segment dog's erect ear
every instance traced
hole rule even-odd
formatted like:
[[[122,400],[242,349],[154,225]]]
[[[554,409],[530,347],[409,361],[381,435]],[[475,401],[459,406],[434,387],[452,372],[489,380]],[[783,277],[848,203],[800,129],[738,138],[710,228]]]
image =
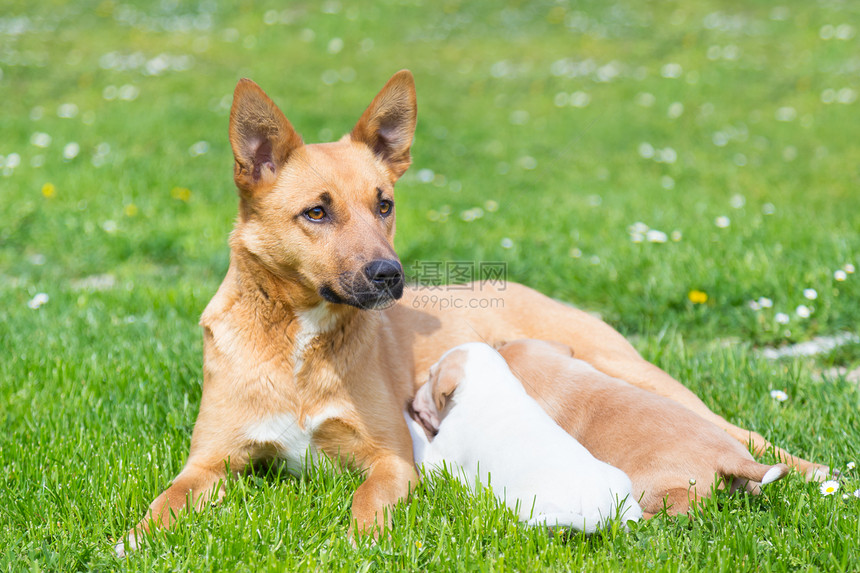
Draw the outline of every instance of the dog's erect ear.
[[[241,79],[236,86],[229,120],[229,138],[235,158],[234,173],[234,180],[243,196],[251,196],[273,184],[279,171],[293,150],[303,145],[301,138],[281,111],[254,81],[247,79]]]
[[[401,70],[390,79],[363,114],[349,135],[353,141],[364,143],[387,165],[395,180],[405,172],[411,163],[410,149],[414,134],[417,118],[417,107],[415,87],[412,74],[407,70]]]

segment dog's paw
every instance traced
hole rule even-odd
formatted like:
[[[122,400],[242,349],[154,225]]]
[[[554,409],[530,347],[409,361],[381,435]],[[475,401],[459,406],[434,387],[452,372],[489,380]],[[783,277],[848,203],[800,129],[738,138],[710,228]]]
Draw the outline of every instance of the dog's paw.
[[[823,482],[836,476],[830,470],[829,466],[821,465],[815,465],[808,468],[805,473],[806,480],[810,482]]]
[[[766,472],[761,481],[761,486],[763,486],[781,479],[789,473],[789,468],[784,464],[775,464]]]
[[[114,546],[114,550],[118,558],[124,558],[127,556],[127,552],[135,551],[139,547],[135,533],[133,532],[128,534],[126,539],[128,544],[124,541],[119,542]]]

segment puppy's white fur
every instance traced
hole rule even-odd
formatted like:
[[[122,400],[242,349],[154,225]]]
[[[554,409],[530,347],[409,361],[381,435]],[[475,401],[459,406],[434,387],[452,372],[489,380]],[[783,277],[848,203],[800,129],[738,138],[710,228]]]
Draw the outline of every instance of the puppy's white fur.
[[[624,521],[641,519],[643,513],[632,495],[632,483],[624,472],[596,459],[578,442],[554,422],[534,399],[529,397],[502,357],[487,344],[468,343],[448,351],[431,370],[441,368],[454,351],[464,350],[468,357],[461,363],[462,374],[446,406],[439,412],[435,402],[430,381],[418,389],[412,408],[425,427],[406,415],[412,437],[416,463],[430,469],[446,465],[466,486],[473,487],[475,483],[490,484],[510,508],[531,525],[564,526],[591,533],[619,514]],[[429,441],[425,429],[439,429],[434,439]]]

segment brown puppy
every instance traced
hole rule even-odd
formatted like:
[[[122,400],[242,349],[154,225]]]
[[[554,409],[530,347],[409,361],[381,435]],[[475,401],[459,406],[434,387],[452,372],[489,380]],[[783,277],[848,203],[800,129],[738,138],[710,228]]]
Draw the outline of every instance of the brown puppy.
[[[394,184],[408,167],[417,111],[414,83],[408,70],[394,75],[369,106],[350,133],[334,143],[305,145],[285,116],[255,83],[242,79],[237,86],[230,115],[229,136],[234,155],[234,177],[239,193],[239,213],[230,239],[231,257],[226,277],[201,317],[204,339],[203,395],[186,465],[169,487],[155,499],[128,541],[135,546],[135,532],[168,524],[183,508],[196,508],[222,493],[221,482],[253,461],[284,457],[298,470],[307,453],[320,452],[366,474],[366,481],[356,490],[352,505],[353,522],[361,532],[385,525],[383,513],[416,483],[411,440],[401,411],[426,378],[428,369],[447,349],[470,340],[491,342],[523,337],[559,340],[576,348],[578,355],[603,372],[672,399],[719,425],[742,443],[752,440],[759,452],[771,447],[763,437],[733,425],[710,411],[691,391],[642,358],[619,333],[598,319],[517,284],[473,285],[470,291],[405,290],[402,269],[393,248],[395,224]],[[811,477],[827,469],[779,451],[784,458]]]
[[[715,485],[722,488],[724,482],[731,484],[733,478],[740,478],[733,488],[744,486],[756,494],[760,486],[786,476],[789,468],[782,463],[770,466],[757,463],[745,448],[721,429],[673,401],[635,387],[598,371],[583,361],[573,358],[569,347],[556,343],[537,340],[519,340],[500,346],[499,351],[530,394],[540,398],[541,403],[559,425],[586,447],[595,457],[624,471],[633,481],[634,493],[644,512],[654,514],[666,507],[669,514],[688,512],[690,503],[708,495]]]

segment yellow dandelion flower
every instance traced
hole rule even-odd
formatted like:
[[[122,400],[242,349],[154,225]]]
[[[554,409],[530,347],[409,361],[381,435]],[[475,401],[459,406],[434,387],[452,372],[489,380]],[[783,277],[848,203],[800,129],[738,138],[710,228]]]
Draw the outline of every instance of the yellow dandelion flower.
[[[135,204],[131,203],[127,205],[126,206],[124,210],[125,215],[129,217],[133,217],[137,215],[139,211],[138,207]]]
[[[171,191],[171,196],[175,199],[180,200],[184,202],[189,202],[191,195],[191,190],[187,188],[181,187],[174,187]]]
[[[696,290],[691,290],[688,294],[688,299],[694,304],[705,304],[708,300],[708,294],[702,291]]]
[[[48,182],[43,185],[41,189],[41,192],[45,198],[50,198],[54,197],[56,193],[56,189],[54,184]]]

